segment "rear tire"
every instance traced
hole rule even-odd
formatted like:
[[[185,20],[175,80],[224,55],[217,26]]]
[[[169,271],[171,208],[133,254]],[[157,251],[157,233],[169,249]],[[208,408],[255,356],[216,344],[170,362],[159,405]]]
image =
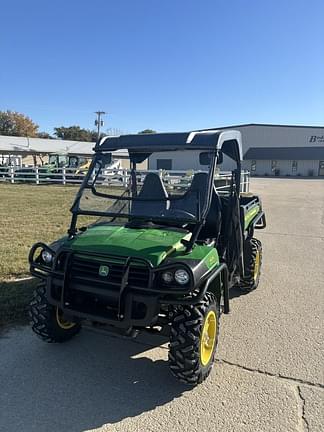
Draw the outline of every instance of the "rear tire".
[[[262,260],[262,244],[257,238],[251,238],[245,241],[244,248],[244,267],[245,275],[241,282],[240,287],[244,292],[249,292],[257,288],[259,284],[261,272]]]
[[[80,323],[69,322],[63,318],[60,309],[48,303],[46,296],[46,288],[45,283],[40,283],[34,292],[32,300],[29,306],[29,314],[31,326],[34,333],[44,341],[50,343],[60,343],[69,340],[73,337],[80,331],[81,327]]]
[[[169,364],[172,374],[182,382],[194,386],[200,383],[206,379],[211,371],[213,364],[218,341],[220,309],[215,296],[208,291],[201,302],[195,305],[178,306],[171,326],[169,352]]]

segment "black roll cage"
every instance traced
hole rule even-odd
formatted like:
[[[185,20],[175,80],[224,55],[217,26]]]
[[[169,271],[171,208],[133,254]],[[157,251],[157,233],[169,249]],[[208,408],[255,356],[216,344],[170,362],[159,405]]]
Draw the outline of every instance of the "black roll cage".
[[[117,137],[105,137],[98,141],[94,149],[95,153],[88,171],[84,178],[71,209],[72,217],[70,226],[68,230],[68,234],[70,238],[76,234],[76,230],[77,219],[79,215],[118,217],[129,217],[129,214],[110,212],[89,211],[80,209],[80,200],[85,189],[91,189],[95,195],[110,198],[116,198],[127,201],[154,201],[154,199],[147,199],[134,196],[130,197],[117,197],[113,195],[97,192],[93,185],[98,175],[98,171],[93,181],[91,186],[89,186],[89,181],[98,162],[104,159],[105,154],[123,148],[127,148],[131,156],[132,170],[136,167],[136,154],[140,156],[146,153],[145,157],[149,157],[153,152],[160,152],[188,150],[198,150],[210,152],[212,156],[208,174],[207,197],[204,207],[201,210],[201,216],[195,221],[184,220],[184,223],[188,223],[195,224],[190,240],[182,240],[187,252],[191,251],[205,222],[211,204],[214,181],[215,169],[218,155],[221,150],[237,163],[237,169],[233,172],[237,192],[239,195],[241,168],[241,150],[240,133],[236,131],[228,131],[224,132],[216,131],[202,131],[198,132],[166,134],[132,135]],[[182,221],[178,218],[167,218],[163,217],[159,218],[154,216],[154,221],[162,221],[177,222]],[[147,215],[136,215],[136,219],[148,220]],[[181,199],[184,197],[169,197],[164,200],[172,200]],[[224,143],[224,148],[218,146],[219,142],[223,145]],[[228,145],[236,141],[236,146]],[[130,144],[128,146],[122,144],[125,142]],[[157,145],[153,145],[154,141]]]

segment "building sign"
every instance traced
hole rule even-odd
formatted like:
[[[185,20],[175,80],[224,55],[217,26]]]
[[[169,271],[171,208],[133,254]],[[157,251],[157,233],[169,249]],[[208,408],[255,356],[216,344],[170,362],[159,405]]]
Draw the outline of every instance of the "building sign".
[[[313,135],[309,137],[309,143],[324,143],[324,135],[320,136]]]

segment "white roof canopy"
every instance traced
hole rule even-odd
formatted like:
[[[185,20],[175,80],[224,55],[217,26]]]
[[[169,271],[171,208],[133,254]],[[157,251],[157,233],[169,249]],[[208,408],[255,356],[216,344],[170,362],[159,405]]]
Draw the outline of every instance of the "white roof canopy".
[[[26,137],[6,136],[0,135],[0,154],[18,154],[22,155],[35,154],[40,154],[59,153],[92,156],[95,143],[91,142],[86,142],[54,139],[32,138]]]

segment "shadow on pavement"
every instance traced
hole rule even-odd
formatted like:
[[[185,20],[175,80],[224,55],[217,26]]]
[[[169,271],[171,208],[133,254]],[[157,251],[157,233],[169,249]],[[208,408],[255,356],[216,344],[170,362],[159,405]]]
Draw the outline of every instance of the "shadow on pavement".
[[[250,293],[242,290],[238,287],[231,287],[229,291],[229,296],[230,300],[234,298],[238,298],[238,297],[247,295]]]
[[[133,417],[167,403],[178,397],[189,388],[173,379],[166,361],[167,350],[156,350],[133,341],[99,334],[85,330],[72,341],[62,344],[46,344],[35,337],[27,327],[19,330],[12,330],[0,339],[0,373],[1,381],[0,404],[1,408],[0,423],[0,431],[64,431],[78,432],[97,428],[105,424],[116,423],[127,417]],[[150,359],[146,354],[149,349]]]
[[[29,304],[33,291],[36,287],[37,281],[31,277],[27,279],[3,281],[0,281],[0,333],[2,326],[11,322],[27,322],[27,305]]]

